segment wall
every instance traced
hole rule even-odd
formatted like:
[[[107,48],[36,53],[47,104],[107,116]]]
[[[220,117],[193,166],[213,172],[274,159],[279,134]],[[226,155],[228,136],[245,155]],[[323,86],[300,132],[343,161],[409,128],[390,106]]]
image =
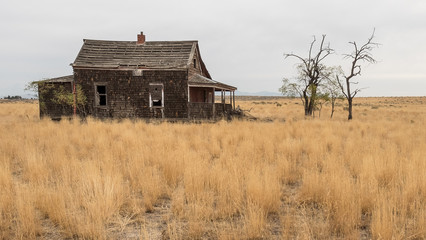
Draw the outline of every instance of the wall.
[[[141,76],[134,76],[133,70],[104,70],[82,69],[74,69],[74,78],[78,84],[80,84],[87,97],[88,103],[86,107],[88,114],[101,118],[148,118],[155,117],[176,118],[188,118],[188,74],[187,70],[144,70]],[[149,83],[162,83],[164,87],[164,108],[149,108]],[[107,102],[106,106],[96,106],[95,84],[106,84],[107,94]]]
[[[206,103],[194,102],[190,102],[189,105],[189,118],[192,119],[203,118],[210,119],[208,118],[213,118],[213,103]]]
[[[190,87],[190,101],[193,102],[210,102],[210,104],[213,100],[213,88],[199,87]]]
[[[144,70],[141,76],[134,76],[133,70],[104,70],[82,69],[74,69],[74,77],[77,84],[81,86],[83,91],[87,98],[87,104],[85,107],[85,112],[78,112],[82,116],[88,115],[100,118],[177,118],[185,119],[202,118],[212,118],[214,114],[218,117],[223,116],[223,104],[215,104],[215,110],[213,113],[213,105],[206,103],[188,103],[188,70]],[[50,88],[39,95],[44,99],[41,107],[40,116],[48,116],[52,118],[59,118],[62,116],[72,116],[73,111],[72,106],[66,106],[58,104],[53,101],[53,90],[63,86],[70,94],[72,90],[71,82],[61,83],[49,83]],[[164,108],[150,108],[149,99],[150,83],[161,83],[164,87]],[[96,106],[96,84],[106,85],[106,93],[107,97],[106,106]],[[212,90],[207,88],[200,88],[198,92],[204,94],[204,90]],[[226,104],[226,111],[230,111],[232,105]]]
[[[190,77],[195,74],[199,74],[204,76],[201,72],[201,65],[199,55],[197,49],[195,49],[195,51],[193,59],[191,59],[191,62],[188,68],[189,72],[189,77]],[[194,59],[196,59],[196,66],[194,66]]]

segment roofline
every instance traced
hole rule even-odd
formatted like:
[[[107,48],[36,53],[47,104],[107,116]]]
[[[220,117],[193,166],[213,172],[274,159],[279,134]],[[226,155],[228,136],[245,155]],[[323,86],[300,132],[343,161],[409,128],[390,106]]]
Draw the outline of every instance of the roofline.
[[[198,43],[197,42],[196,46],[198,54],[200,61],[201,66],[201,70],[206,77],[210,79],[212,79],[212,78],[208,70],[207,69],[205,64],[203,60],[202,59],[201,54]]]
[[[197,45],[199,44],[197,43],[193,43],[191,50],[191,52],[187,63],[187,67],[188,65],[189,67],[192,62],[192,60],[194,57],[196,50],[195,50]]]
[[[88,70],[101,70],[120,71],[129,71],[134,70],[153,71],[157,70],[176,71],[187,71],[187,68],[185,67],[180,67],[172,68],[168,67],[166,68],[162,68],[156,67],[158,68],[148,67],[136,67],[138,66],[132,67],[127,66],[125,67],[100,67],[92,66],[88,67],[84,66],[80,66],[70,65],[74,68],[72,69],[76,69],[81,70],[79,69]]]
[[[84,38],[83,40],[83,44],[80,49],[73,63],[69,64],[72,66],[73,66],[81,52],[82,52],[83,48],[84,45],[86,40]]]
[[[198,43],[198,40],[177,40],[173,41],[145,41],[145,43],[169,43],[173,42],[182,43],[194,43],[194,42]],[[122,42],[133,43],[137,43],[137,41],[133,41],[119,40],[108,40],[90,39],[83,39],[83,42],[90,41],[96,41],[113,42]],[[142,43],[141,45],[143,45]]]
[[[69,64],[73,67],[76,67],[77,65],[75,63],[77,59],[80,55],[83,50],[83,48],[87,41],[107,42],[120,42],[129,43],[133,43],[137,44],[137,41],[125,41],[109,40],[105,40],[87,39],[83,39],[83,44],[80,49],[73,63]],[[146,43],[186,43],[191,43],[196,45],[197,47],[198,45],[198,40],[185,40],[181,41],[147,41],[143,44],[140,45],[144,45]]]
[[[74,81],[74,75],[67,75],[65,76],[59,77],[46,79],[35,81],[33,82],[36,83],[51,83],[66,82],[70,82]],[[73,78],[71,79],[65,79],[67,78]]]
[[[229,86],[225,84],[216,84],[218,85],[212,84],[206,84],[198,83],[196,84],[188,84],[189,87],[209,87],[217,89],[221,89],[225,90],[234,91],[238,89],[235,87]]]

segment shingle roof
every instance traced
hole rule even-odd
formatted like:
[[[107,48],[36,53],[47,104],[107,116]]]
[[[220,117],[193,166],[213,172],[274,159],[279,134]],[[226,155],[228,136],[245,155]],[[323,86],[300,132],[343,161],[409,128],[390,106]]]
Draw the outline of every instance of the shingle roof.
[[[215,87],[219,89],[230,90],[235,90],[238,88],[228,85],[222,83],[205,77],[198,74],[196,74],[189,78],[188,81],[189,86],[202,86]]]
[[[72,65],[73,67],[114,68],[118,68],[122,67],[127,68],[143,67],[150,68],[185,68],[190,62],[191,55],[195,50],[198,41],[150,41],[138,45],[136,41],[116,41],[94,40],[84,40],[84,43],[77,57]]]
[[[72,82],[74,80],[74,76],[72,75],[66,75],[68,76],[64,76],[55,78],[47,79],[39,81],[40,82],[52,83],[57,82]]]

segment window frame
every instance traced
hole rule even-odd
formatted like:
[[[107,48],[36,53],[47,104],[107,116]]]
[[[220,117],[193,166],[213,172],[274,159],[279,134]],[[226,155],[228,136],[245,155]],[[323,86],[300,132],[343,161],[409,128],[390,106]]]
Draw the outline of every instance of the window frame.
[[[108,106],[108,98],[107,83],[103,82],[97,82],[99,83],[94,83],[95,99],[95,107],[103,108],[107,108]],[[104,86],[105,88],[105,93],[99,93],[98,88],[100,86]],[[100,104],[101,96],[105,96],[105,105],[102,105]]]
[[[149,107],[152,108],[164,108],[164,84],[162,83],[149,83]],[[162,87],[161,88],[161,106],[155,106],[153,103],[151,88],[151,87],[156,86]]]

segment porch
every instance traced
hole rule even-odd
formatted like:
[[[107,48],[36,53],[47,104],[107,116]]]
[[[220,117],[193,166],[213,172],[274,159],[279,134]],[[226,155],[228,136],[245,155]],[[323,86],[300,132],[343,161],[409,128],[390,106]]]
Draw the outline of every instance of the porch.
[[[235,92],[236,88],[204,77],[200,75],[196,75],[189,79],[188,90],[188,115],[190,119],[199,118],[211,118],[222,117],[228,115],[235,107]]]

